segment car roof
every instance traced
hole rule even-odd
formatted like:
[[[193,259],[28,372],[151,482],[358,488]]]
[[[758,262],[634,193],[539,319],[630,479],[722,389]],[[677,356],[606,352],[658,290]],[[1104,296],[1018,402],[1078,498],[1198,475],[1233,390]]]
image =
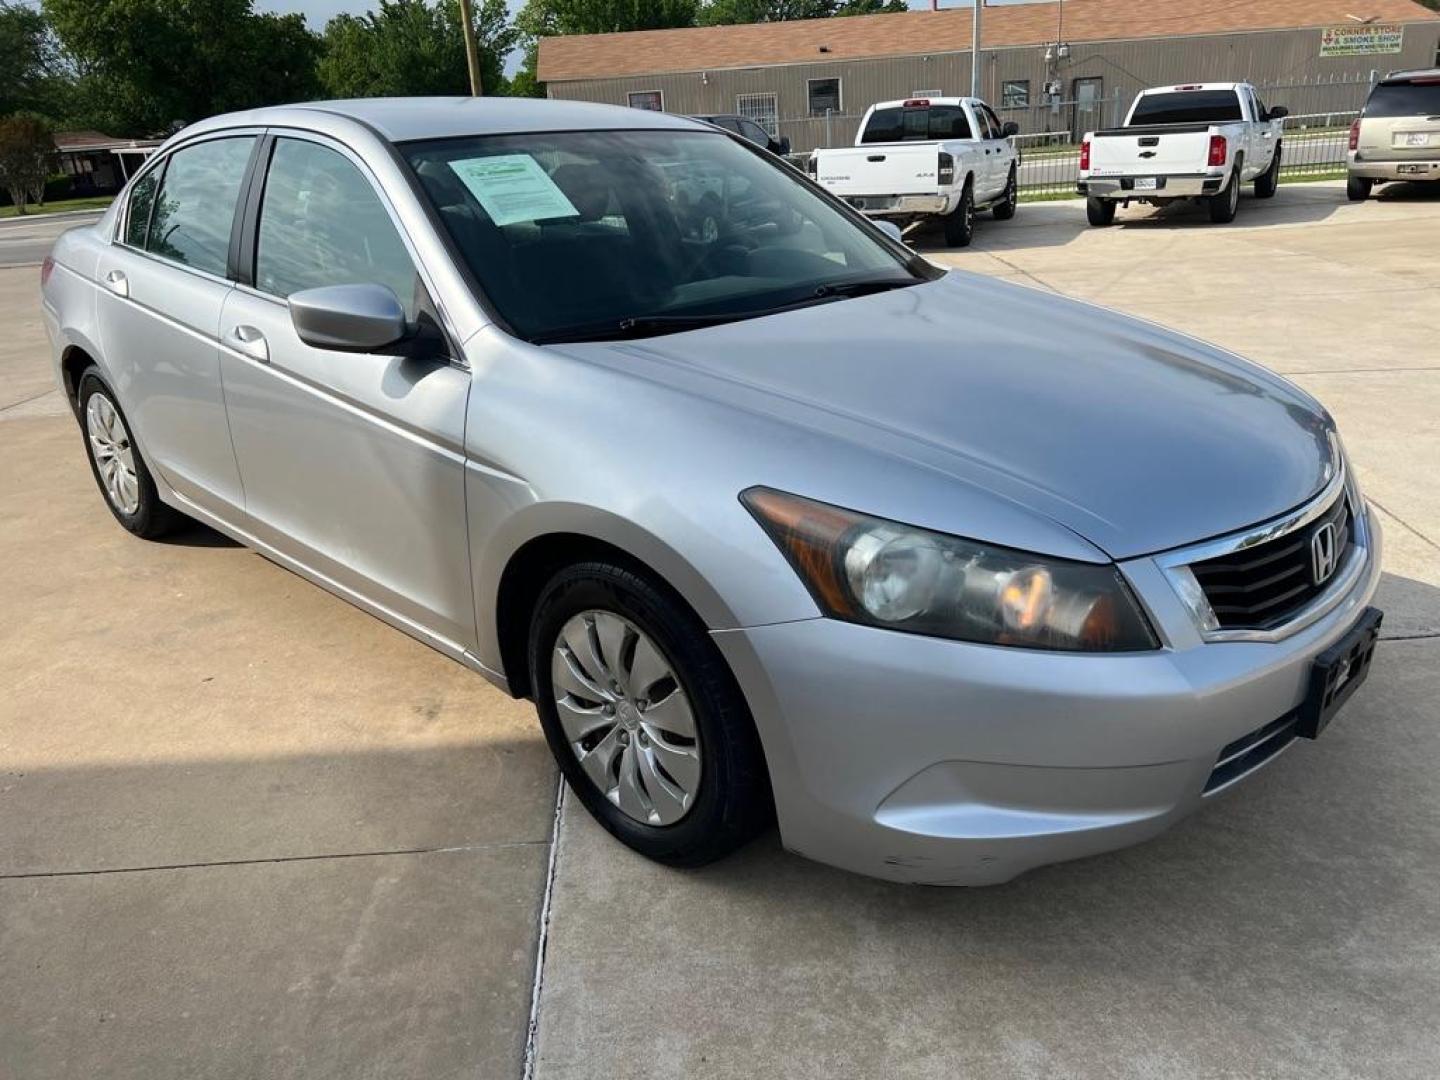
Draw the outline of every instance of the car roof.
[[[321,101],[263,108],[218,116],[185,128],[184,133],[222,127],[275,125],[303,125],[307,114],[321,113],[363,123],[391,142],[471,136],[553,131],[635,129],[704,130],[690,118],[660,112],[584,102],[543,99],[498,97],[416,97]]]
[[[1238,82],[1190,82],[1192,83],[1176,84],[1149,88],[1141,92],[1141,96],[1155,94],[1190,91],[1232,91],[1248,84]]]

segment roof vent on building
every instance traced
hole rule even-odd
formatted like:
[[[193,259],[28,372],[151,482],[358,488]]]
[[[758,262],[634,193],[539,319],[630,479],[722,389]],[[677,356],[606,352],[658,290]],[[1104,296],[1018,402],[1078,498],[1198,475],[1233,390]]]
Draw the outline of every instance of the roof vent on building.
[[[828,53],[831,51],[830,46],[826,45],[820,45],[817,50],[821,53]]]

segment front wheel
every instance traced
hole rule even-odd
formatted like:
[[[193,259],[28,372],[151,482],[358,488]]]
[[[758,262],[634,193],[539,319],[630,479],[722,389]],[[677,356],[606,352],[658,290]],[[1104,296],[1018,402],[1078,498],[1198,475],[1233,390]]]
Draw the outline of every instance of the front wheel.
[[[1015,216],[1018,203],[1018,185],[1016,168],[1012,166],[1010,170],[1006,188],[1002,200],[993,207],[993,217],[997,220],[1010,220]]]
[[[1347,180],[1346,192],[1348,200],[1354,202],[1363,202],[1369,198],[1373,187],[1373,181],[1369,179],[1355,176],[1350,176]]]
[[[1237,215],[1241,181],[1241,170],[1238,161],[1235,169],[1223,190],[1208,198],[1209,217],[1212,223],[1222,224],[1232,222]]]
[[[944,219],[944,234],[947,245],[951,247],[966,247],[972,242],[974,227],[974,204],[972,183],[967,180],[962,191],[959,203]]]
[[[1090,197],[1086,202],[1087,218],[1091,226],[1100,227],[1108,227],[1114,222],[1118,204],[1113,200]]]
[[[724,856],[750,839],[771,820],[773,811],[761,747],[744,698],[702,622],[669,591],[634,569],[611,562],[590,562],[561,570],[544,589],[532,619],[529,648],[535,702],[547,741],[570,788],[601,825],[633,850],[671,866],[697,866]]]
[[[1255,179],[1254,186],[1254,192],[1257,198],[1266,199],[1273,197],[1277,189],[1282,156],[1282,146],[1277,143],[1271,164],[1265,173]]]

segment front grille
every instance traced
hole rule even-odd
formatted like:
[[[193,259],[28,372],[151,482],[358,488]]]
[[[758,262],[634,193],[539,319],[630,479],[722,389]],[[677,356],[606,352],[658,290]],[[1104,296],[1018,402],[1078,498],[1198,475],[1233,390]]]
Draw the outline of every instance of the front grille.
[[[1297,712],[1293,711],[1264,726],[1232,742],[1221,750],[1213,769],[1203,788],[1203,794],[1211,794],[1258,768],[1286,748],[1297,736]]]
[[[1335,574],[1318,583],[1314,579],[1311,542],[1316,531],[1327,525],[1335,526],[1335,573],[1344,566],[1352,550],[1352,532],[1348,500],[1343,492],[1322,516],[1304,527],[1264,543],[1189,565],[1214,613],[1220,629],[1270,629],[1285,622],[1319,595]]]

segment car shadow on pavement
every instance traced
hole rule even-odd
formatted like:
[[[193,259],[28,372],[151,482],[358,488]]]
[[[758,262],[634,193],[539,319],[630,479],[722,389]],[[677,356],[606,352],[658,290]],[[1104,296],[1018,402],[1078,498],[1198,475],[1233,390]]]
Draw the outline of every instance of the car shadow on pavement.
[[[244,546],[224,534],[192,519],[186,519],[185,525],[173,532],[157,539],[160,544],[197,548],[232,548]]]

